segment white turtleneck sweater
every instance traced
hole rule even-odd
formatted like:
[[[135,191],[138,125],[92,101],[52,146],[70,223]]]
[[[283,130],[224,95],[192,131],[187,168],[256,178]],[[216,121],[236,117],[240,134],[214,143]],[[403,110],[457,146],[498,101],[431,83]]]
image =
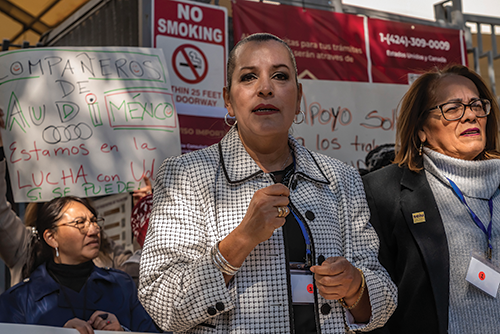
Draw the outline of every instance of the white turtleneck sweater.
[[[428,181],[435,197],[444,226],[449,248],[450,260],[449,334],[480,333],[500,333],[500,295],[494,298],[466,281],[466,277],[472,253],[476,252],[484,256],[487,245],[487,237],[483,232],[474,222],[468,210],[457,197],[446,178],[452,180],[462,192],[469,206],[479,218],[487,229],[490,219],[488,200],[493,197],[492,248],[492,263],[498,266],[500,259],[500,159],[481,161],[470,161],[453,158],[425,148],[424,167]]]

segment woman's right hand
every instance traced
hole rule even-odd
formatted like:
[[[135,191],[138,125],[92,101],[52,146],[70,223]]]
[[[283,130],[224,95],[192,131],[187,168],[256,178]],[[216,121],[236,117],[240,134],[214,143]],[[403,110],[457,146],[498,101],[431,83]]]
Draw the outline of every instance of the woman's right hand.
[[[94,331],[92,327],[88,322],[78,318],[73,318],[64,324],[63,328],[72,328],[77,329],[80,334],[94,334]]]
[[[250,252],[259,244],[269,239],[276,229],[284,225],[286,221],[285,217],[289,214],[288,206],[290,193],[288,188],[281,184],[274,184],[255,192],[247,210],[246,214],[238,227],[219,243],[219,250],[223,257],[233,266],[240,267]],[[286,207],[286,214],[282,217],[278,217],[279,212],[277,207]],[[224,278],[227,285],[232,277],[228,275],[224,274]]]
[[[88,321],[88,322],[94,329],[106,331],[124,331],[118,319],[113,313],[101,311],[98,310],[93,313]]]
[[[278,217],[278,207],[286,207],[289,203],[289,198],[290,192],[288,188],[282,184],[275,184],[261,189],[255,192],[247,210],[246,214],[242,221],[235,231],[239,234],[255,247],[256,245],[269,239],[275,230],[285,224],[285,218],[289,213],[288,207],[285,217]]]

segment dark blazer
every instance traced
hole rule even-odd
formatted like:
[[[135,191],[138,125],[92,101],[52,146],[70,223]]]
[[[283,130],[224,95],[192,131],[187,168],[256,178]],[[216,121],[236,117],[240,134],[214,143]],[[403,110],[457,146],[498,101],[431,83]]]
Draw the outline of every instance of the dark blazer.
[[[136,287],[130,276],[125,273],[115,269],[95,267],[83,288],[78,292],[66,288],[65,293],[60,293],[60,287],[48,273],[45,262],[33,272],[31,276],[0,295],[0,322],[44,325],[62,327],[69,320],[74,318],[73,307],[77,316],[87,321],[96,310],[113,313],[117,318],[122,326],[137,332],[158,332],[152,320],[138,300]],[[85,318],[83,318],[83,304],[86,309]]]
[[[416,173],[396,165],[392,165],[368,174],[363,177],[366,194],[371,213],[371,222],[380,237],[379,260],[387,270],[398,287],[398,307],[385,327],[390,333],[441,334],[447,333],[448,323],[449,281],[449,252],[444,227],[432,192],[424,172]]]

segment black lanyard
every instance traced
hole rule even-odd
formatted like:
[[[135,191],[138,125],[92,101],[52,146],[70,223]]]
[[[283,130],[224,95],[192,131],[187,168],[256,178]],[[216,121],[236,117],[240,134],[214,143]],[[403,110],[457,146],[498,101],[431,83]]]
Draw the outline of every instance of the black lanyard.
[[[307,267],[311,267],[312,265],[312,261],[311,242],[309,236],[309,235],[304,224],[294,212],[290,205],[289,206],[290,212],[292,213],[300,228],[302,232],[305,241],[306,247],[306,261]]]
[[[305,225],[298,216],[293,210],[291,206],[292,205],[288,205],[290,212],[292,213],[300,228],[304,238],[306,246],[306,258],[305,256],[307,266],[310,267],[312,266],[312,259],[311,242]],[[296,155],[292,154],[293,160],[293,167],[292,171],[295,171],[296,167],[296,161],[295,156]]]
[[[312,260],[311,241],[305,225],[294,211],[290,203],[288,207],[291,213],[295,219],[300,228],[303,235],[306,247],[306,263],[307,267],[312,266]],[[292,153],[293,163],[293,168],[292,168],[286,172],[281,181],[285,186],[289,181],[293,174],[296,168],[296,161],[295,154]]]
[[[492,246],[491,241],[492,230],[493,202],[491,197],[488,202],[489,206],[490,214],[490,219],[487,229],[479,218],[468,205],[463,194],[456,184],[451,180],[447,178],[452,188],[457,196],[460,200],[467,208],[472,218],[475,223],[483,232],[487,238],[487,245],[486,256],[490,261],[492,257]]]

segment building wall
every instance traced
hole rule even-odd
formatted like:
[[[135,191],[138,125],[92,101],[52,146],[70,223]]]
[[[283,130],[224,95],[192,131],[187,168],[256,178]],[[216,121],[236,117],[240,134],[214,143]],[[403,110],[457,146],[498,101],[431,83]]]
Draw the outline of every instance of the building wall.
[[[58,36],[50,36],[51,40],[46,41],[48,45],[57,46],[139,46],[139,0],[114,0],[110,1],[101,1],[105,4],[100,8],[89,13],[80,18],[75,19],[73,23]]]

